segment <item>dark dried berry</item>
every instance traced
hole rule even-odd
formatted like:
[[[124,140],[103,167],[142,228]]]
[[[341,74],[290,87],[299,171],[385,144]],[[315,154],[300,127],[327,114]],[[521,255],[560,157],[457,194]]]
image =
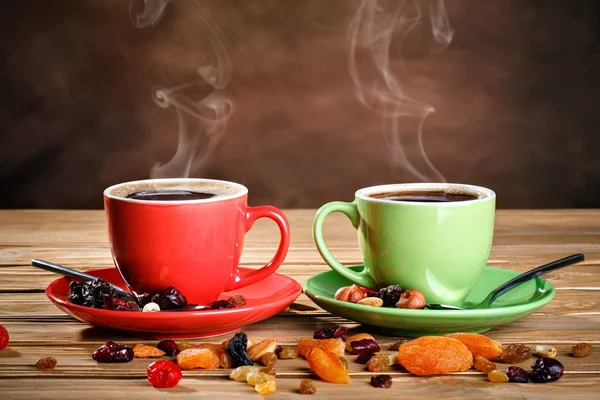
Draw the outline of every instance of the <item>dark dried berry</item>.
[[[532,368],[531,377],[533,382],[541,383],[559,380],[558,379],[562,376],[564,371],[564,367],[558,360],[550,358],[544,358],[544,357],[537,360],[532,364]]]
[[[231,297],[226,301],[231,305],[231,308],[235,308],[243,306],[246,304],[246,300],[244,296],[240,295],[236,295]]]
[[[133,349],[124,345],[118,344],[114,342],[108,341],[92,353],[92,357],[95,361],[100,362],[106,363],[127,362],[132,360],[134,356]]]
[[[181,309],[187,307],[187,300],[175,287],[169,287],[162,292],[152,297],[153,302],[157,303],[161,310],[166,310]]]
[[[315,394],[317,390],[316,387],[312,381],[313,380],[307,379],[305,379],[300,382],[299,391],[300,394]]]
[[[74,304],[80,305],[93,308],[103,308],[106,297],[112,298],[116,298],[117,294],[114,288],[106,281],[100,278],[97,278],[92,281],[84,282],[71,281],[69,285],[69,291],[68,300]]]
[[[347,332],[347,328],[345,327],[339,327],[337,328],[324,328],[320,330],[314,332],[313,337],[313,339],[330,339],[332,338],[341,339],[346,332]]]
[[[160,342],[159,342],[157,346],[160,350],[164,351],[167,356],[175,356],[178,354],[178,350],[176,342],[172,340],[164,340]]]
[[[383,307],[394,307],[398,301],[403,291],[399,285],[391,285],[381,289],[373,296],[379,298],[383,300]]]
[[[371,377],[371,384],[373,387],[380,388],[390,388],[392,385],[392,377],[389,375],[376,375]]]
[[[228,347],[228,353],[232,356],[233,366],[236,367],[246,365],[254,365],[247,353],[247,337],[245,333],[239,331],[233,338],[229,340]]]
[[[275,354],[279,357],[279,356],[283,349],[283,347],[279,345],[276,345],[275,350],[274,349]]]
[[[508,377],[509,382],[518,383],[526,383],[530,382],[531,378],[530,373],[519,367],[515,366],[511,366],[507,368],[506,374]]]
[[[211,303],[210,309],[216,310],[217,309],[224,309],[233,308],[231,304],[226,300],[218,300]]]
[[[504,363],[509,364],[519,363],[527,360],[532,357],[532,352],[530,348],[522,344],[518,343],[516,344],[512,344],[505,348],[499,358],[500,362]]]
[[[380,351],[380,346],[372,339],[361,339],[363,340],[355,341],[351,342],[350,344],[352,348],[352,354],[359,354],[366,350],[370,351],[373,353]]]
[[[592,354],[593,350],[593,346],[587,343],[583,342],[583,343],[576,344],[576,345],[572,347],[572,355],[576,358],[582,358]]]
[[[376,352],[367,349],[359,353],[357,358],[356,361],[360,364],[367,364],[373,356],[375,353]]]
[[[110,310],[119,311],[137,311],[133,304],[126,300],[107,296],[104,299],[104,305],[102,308]]]

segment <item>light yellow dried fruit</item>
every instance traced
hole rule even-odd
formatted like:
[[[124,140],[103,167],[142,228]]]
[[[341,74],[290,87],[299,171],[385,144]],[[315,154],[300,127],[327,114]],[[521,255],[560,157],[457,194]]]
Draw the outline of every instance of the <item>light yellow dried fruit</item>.
[[[547,345],[537,345],[535,348],[535,353],[540,356],[543,357],[549,358],[553,358],[555,357],[557,353],[557,349],[554,347]]]

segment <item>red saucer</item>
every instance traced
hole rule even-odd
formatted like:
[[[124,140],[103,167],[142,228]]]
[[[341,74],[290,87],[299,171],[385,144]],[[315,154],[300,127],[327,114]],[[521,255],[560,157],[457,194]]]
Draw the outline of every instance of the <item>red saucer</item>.
[[[300,284],[286,276],[275,273],[265,279],[251,285],[229,292],[224,292],[220,298],[225,299],[233,295],[243,295],[247,301],[245,306],[232,309],[167,312],[133,312],[104,310],[75,305],[67,300],[69,289],[69,279],[63,277],[52,282],[46,289],[46,295],[61,310],[79,320],[97,326],[127,331],[141,337],[161,339],[166,338],[175,339],[207,337],[230,333],[242,327],[268,318],[283,310],[292,303],[303,292]],[[124,289],[125,284],[116,268],[87,271],[88,274],[102,278]],[[250,269],[240,268],[241,272]]]

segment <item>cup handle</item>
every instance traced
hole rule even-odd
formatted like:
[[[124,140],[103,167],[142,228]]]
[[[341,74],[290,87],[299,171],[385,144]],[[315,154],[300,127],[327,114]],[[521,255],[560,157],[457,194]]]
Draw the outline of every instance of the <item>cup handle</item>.
[[[290,233],[289,224],[283,212],[276,208],[271,206],[259,206],[257,207],[248,207],[246,211],[246,217],[245,228],[246,232],[250,230],[254,222],[260,218],[268,218],[274,221],[279,227],[281,238],[277,252],[270,262],[263,267],[254,271],[246,273],[241,272],[239,268],[235,268],[230,281],[224,291],[230,291],[255,283],[267,277],[275,272],[281,265],[288,251],[290,242]]]
[[[318,250],[322,257],[330,267],[344,277],[356,284],[374,290],[378,290],[378,285],[365,268],[362,271],[358,272],[348,268],[338,261],[331,253],[325,243],[322,231],[323,222],[328,215],[335,212],[340,212],[346,215],[350,220],[354,228],[358,228],[358,224],[360,218],[357,207],[356,202],[345,202],[335,201],[323,205],[317,212],[313,220],[313,237]]]

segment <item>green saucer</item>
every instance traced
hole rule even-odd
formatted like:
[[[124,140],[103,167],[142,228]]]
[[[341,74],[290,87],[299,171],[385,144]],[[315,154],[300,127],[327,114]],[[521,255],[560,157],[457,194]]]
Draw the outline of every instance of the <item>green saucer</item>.
[[[334,271],[328,271],[316,275],[307,280],[304,285],[304,291],[310,299],[326,311],[341,317],[369,326],[373,330],[388,335],[415,337],[426,335],[436,335],[457,332],[481,333],[500,325],[509,323],[529,315],[543,306],[553,298],[555,290],[552,284],[539,277],[523,284],[506,293],[495,301],[490,309],[459,310],[455,311],[445,310],[414,310],[366,306],[335,300],[334,295],[338,288],[353,284]],[[464,307],[479,303],[494,289],[521,273],[515,271],[490,267],[486,268],[465,301]],[[360,271],[363,265],[349,268]]]

